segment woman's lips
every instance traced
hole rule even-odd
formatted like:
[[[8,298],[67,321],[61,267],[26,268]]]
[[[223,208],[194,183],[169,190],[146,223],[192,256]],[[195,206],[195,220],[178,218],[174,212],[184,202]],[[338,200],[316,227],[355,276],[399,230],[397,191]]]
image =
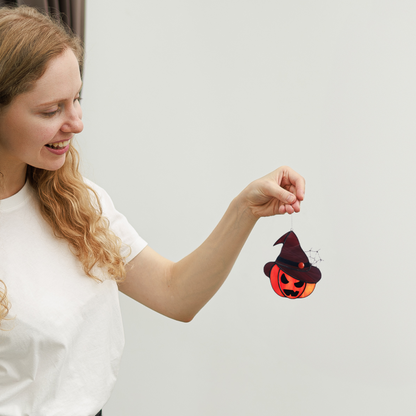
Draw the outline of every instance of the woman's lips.
[[[51,143],[44,146],[52,153],[57,155],[61,155],[67,152],[69,148],[70,142],[71,139],[68,140],[59,142]]]

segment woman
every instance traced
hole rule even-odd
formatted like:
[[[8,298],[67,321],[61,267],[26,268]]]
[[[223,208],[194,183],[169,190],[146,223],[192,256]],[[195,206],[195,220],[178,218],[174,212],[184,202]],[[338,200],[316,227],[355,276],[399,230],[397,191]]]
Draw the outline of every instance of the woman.
[[[290,168],[283,167],[252,183],[233,200],[221,221],[203,244],[188,256],[176,263],[167,260],[148,247],[113,205],[105,191],[81,176],[78,170],[78,156],[72,145],[72,138],[83,129],[80,103],[82,50],[79,40],[65,31],[58,23],[28,7],[0,10],[0,278],[2,285],[0,347],[0,415],[95,415],[107,400],[114,384],[123,347],[123,335],[118,301],[117,288],[127,295],[160,313],[177,320],[189,322],[222,285],[258,218],[272,215],[299,212],[304,193],[304,179]]]

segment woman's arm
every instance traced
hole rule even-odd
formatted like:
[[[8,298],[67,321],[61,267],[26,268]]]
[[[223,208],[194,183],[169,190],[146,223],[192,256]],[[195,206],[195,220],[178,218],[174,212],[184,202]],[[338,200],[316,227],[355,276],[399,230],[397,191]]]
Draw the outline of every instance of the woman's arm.
[[[175,263],[164,258],[148,246],[129,263],[126,280],[118,286],[120,291],[152,309],[171,318],[187,322],[203,307],[222,285],[232,268],[244,244],[255,224],[260,217],[300,211],[300,203],[304,198],[305,180],[289,167],[283,167],[253,182],[234,199],[221,220],[207,239],[194,251],[183,259]]]

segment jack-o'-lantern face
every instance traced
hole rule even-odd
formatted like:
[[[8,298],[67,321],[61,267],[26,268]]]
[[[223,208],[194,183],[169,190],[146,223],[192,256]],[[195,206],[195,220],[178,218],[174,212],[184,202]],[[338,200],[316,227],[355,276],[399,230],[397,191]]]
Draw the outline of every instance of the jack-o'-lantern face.
[[[279,296],[286,297],[292,299],[299,298],[303,298],[309,296],[313,291],[316,285],[312,283],[306,283],[292,277],[288,274],[284,272],[276,265],[274,265],[270,273],[270,279],[272,286],[274,290]]]

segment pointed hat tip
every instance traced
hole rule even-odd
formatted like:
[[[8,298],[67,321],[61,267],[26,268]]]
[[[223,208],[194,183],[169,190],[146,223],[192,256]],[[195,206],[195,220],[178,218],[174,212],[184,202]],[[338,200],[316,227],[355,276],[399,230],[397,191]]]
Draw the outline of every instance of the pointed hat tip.
[[[296,239],[298,240],[298,239],[295,233],[292,230],[286,233],[277,240],[274,244],[274,246],[278,244],[284,244],[284,243],[291,233],[292,234],[293,234]]]

